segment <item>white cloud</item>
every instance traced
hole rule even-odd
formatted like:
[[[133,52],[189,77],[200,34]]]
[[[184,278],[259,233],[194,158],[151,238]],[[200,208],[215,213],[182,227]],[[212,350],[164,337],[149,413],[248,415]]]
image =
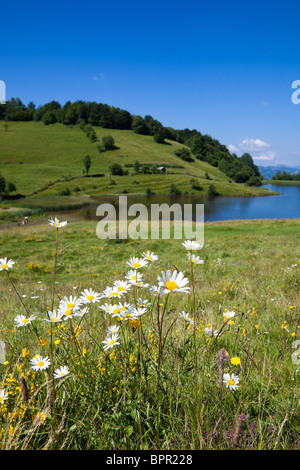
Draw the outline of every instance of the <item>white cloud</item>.
[[[104,80],[105,78],[105,77],[104,73],[100,73],[99,76],[93,76],[92,79],[94,81],[98,81],[99,79]]]
[[[257,139],[250,138],[246,138],[236,145],[232,144],[228,144],[228,149],[231,153],[235,153],[240,156],[245,152],[249,152],[254,160],[269,161],[273,160],[277,154],[271,150],[266,150],[270,148],[270,144],[260,139],[256,138]]]
[[[228,149],[231,153],[239,151],[238,150],[238,149],[235,145],[231,144],[229,144],[228,147]]]
[[[239,145],[238,144],[239,148],[250,151],[257,151],[262,149],[263,148],[269,148],[270,146],[271,145],[266,142],[265,142],[260,139],[253,139],[245,138]]]
[[[275,152],[271,151],[258,155],[253,155],[253,159],[255,160],[259,160],[270,161],[274,159],[276,155]]]

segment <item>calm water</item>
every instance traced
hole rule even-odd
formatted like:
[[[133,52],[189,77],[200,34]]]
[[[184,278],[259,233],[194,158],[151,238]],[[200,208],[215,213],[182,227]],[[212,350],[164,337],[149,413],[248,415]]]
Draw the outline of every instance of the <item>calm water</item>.
[[[159,204],[166,203],[170,205],[175,203],[186,204],[193,204],[193,208],[198,204],[204,204],[204,217],[205,221],[215,221],[239,219],[267,219],[300,218],[300,186],[278,186],[269,184],[262,187],[281,193],[280,195],[272,196],[250,198],[232,197],[227,197],[205,198],[197,196],[183,196],[175,198],[170,196],[155,195],[147,196],[135,195],[127,197],[128,207],[135,203],[140,203],[146,205],[150,215],[150,208],[151,204]],[[89,206],[76,211],[76,215],[84,219],[91,219],[100,220],[96,215],[96,210],[97,206]],[[98,199],[99,204],[108,202],[114,205],[118,210],[118,197],[106,196]],[[195,214],[195,208],[192,213]]]

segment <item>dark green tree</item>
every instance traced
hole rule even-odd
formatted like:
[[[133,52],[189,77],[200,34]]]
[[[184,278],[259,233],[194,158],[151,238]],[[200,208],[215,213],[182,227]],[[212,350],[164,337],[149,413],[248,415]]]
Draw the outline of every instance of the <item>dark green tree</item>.
[[[88,175],[91,165],[91,159],[89,155],[86,155],[83,160],[83,162],[86,174]]]
[[[138,115],[137,115],[133,117],[131,127],[134,132],[138,134],[149,135],[149,129],[146,123],[142,117]]]
[[[210,184],[208,188],[208,195],[211,196],[215,196],[219,194],[217,192],[214,184]]]
[[[110,169],[111,175],[114,175],[123,176],[126,172],[125,173],[121,165],[117,163],[114,163],[110,165]]]
[[[115,143],[114,138],[110,135],[106,135],[102,137],[102,142],[105,149],[106,150],[114,150],[115,148]]]
[[[135,173],[138,174],[140,172],[140,168],[141,166],[139,161],[137,159],[134,163],[133,168]]]
[[[7,186],[6,191],[7,194],[11,194],[13,192],[17,190],[15,189],[17,189],[15,184],[11,182],[9,182]]]
[[[172,183],[171,182],[170,189],[170,193],[171,195],[180,196],[181,194],[181,193],[180,189],[175,186],[177,185],[175,185]]]
[[[160,128],[153,136],[155,142],[163,144],[165,141],[166,134],[163,128]]]

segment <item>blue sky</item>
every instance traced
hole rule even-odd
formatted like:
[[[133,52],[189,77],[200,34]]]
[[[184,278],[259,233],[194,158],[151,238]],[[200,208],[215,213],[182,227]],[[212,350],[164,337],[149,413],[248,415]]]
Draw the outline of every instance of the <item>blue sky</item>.
[[[48,3],[38,0],[25,2],[12,0],[1,5],[0,79],[6,83],[6,98],[19,97],[26,104],[32,100],[38,106],[54,99],[63,104],[67,101],[92,100],[125,109],[134,114],[151,115],[166,126],[195,129],[213,136],[239,155],[248,150],[259,165],[273,165],[283,163],[290,165],[300,165],[300,106],[292,103],[292,82],[300,79],[300,2],[291,0],[213,1],[123,1],[53,1]]]

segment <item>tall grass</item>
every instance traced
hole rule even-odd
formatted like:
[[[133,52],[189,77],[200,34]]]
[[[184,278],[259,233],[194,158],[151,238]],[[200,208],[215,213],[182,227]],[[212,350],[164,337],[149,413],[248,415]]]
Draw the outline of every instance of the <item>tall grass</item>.
[[[6,347],[6,364],[0,364],[1,387],[9,397],[0,404],[0,440],[2,449],[263,449],[299,449],[299,377],[297,364],[292,361],[293,344],[299,335],[299,257],[296,250],[299,245],[299,221],[261,222],[207,224],[205,246],[196,253],[205,263],[198,265],[192,263],[180,241],[108,241],[105,246],[95,245],[92,223],[68,225],[59,229],[46,225],[39,227],[37,243],[36,227],[25,227],[22,234],[2,232],[1,256],[13,258],[16,263],[11,269],[1,271],[1,325],[0,336]],[[131,257],[142,257],[147,248],[159,256],[139,270],[143,276],[143,285],[133,285],[121,297],[105,295],[107,287],[125,279]],[[47,323],[48,311],[58,310],[62,300],[71,296],[79,298],[86,287],[105,296],[94,303],[81,304],[79,315],[64,315],[59,323]],[[185,293],[170,292],[151,295],[149,287],[158,285],[158,277],[169,268],[172,273],[182,272],[188,280],[189,291]],[[117,304],[126,302],[137,308],[139,303],[146,304],[145,312],[133,319],[126,310],[117,313]],[[50,366],[43,371],[34,371],[30,362],[36,354],[49,358]],[[115,324],[118,329],[117,343],[106,350],[103,341],[109,337],[107,330]],[[224,376],[229,373],[239,378],[238,389],[232,390],[225,385]],[[41,266],[47,258],[53,268],[47,272],[27,266],[29,259]],[[17,329],[14,319],[17,315],[37,317]],[[69,367],[69,374],[57,379],[53,375],[54,370],[63,366]],[[106,305],[115,307],[108,311],[100,309]],[[231,319],[227,312],[235,312]]]

